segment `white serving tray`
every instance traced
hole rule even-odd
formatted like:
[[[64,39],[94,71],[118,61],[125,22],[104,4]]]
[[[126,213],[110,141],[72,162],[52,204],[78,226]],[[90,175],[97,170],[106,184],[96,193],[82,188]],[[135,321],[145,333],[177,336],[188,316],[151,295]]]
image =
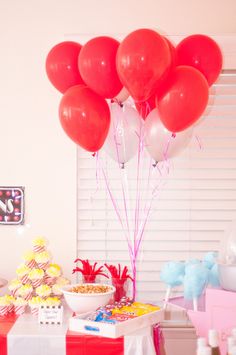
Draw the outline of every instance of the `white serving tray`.
[[[86,334],[94,335],[98,335],[110,338],[115,338],[129,334],[134,332],[142,328],[144,328],[159,322],[163,320],[164,316],[163,310],[159,310],[157,311],[151,312],[126,321],[120,322],[116,324],[109,324],[100,322],[90,321],[86,319],[90,313],[85,314],[76,316],[69,319],[69,330]]]

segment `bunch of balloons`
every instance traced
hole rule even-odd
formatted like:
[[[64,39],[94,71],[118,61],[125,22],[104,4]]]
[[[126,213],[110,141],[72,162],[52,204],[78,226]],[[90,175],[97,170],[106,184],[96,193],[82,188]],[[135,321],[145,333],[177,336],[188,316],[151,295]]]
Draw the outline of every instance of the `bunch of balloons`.
[[[74,142],[90,152],[96,152],[108,141],[114,136],[112,130],[109,137],[109,129],[112,123],[128,133],[123,136],[124,141],[134,142],[129,132],[136,132],[139,125],[144,123],[146,145],[151,156],[157,161],[164,157],[159,147],[171,137],[176,137],[169,152],[169,157],[176,155],[190,140],[193,126],[203,113],[208,102],[209,88],[217,79],[222,69],[222,53],[217,43],[211,38],[205,35],[196,34],[185,38],[175,47],[168,39],[155,31],[150,29],[139,29],[128,34],[120,44],[116,39],[106,36],[102,36],[93,38],[83,45],[70,41],[65,41],[54,46],[47,55],[46,62],[46,71],[50,81],[63,95],[59,108],[59,115],[61,124],[65,132]],[[131,95],[134,105],[127,110],[111,109],[107,102],[123,103]],[[133,155],[136,148],[132,147],[131,151],[120,152],[121,162],[125,162]],[[110,144],[111,156],[118,147]],[[122,127],[119,126],[122,121]]]

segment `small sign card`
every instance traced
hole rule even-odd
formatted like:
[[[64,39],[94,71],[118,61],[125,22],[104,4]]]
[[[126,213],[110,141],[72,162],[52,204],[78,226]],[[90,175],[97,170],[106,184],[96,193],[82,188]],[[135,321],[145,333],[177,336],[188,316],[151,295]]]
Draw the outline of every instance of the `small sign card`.
[[[63,314],[63,306],[41,306],[39,309],[38,322],[41,324],[62,324]]]
[[[24,188],[22,187],[15,187],[11,186],[9,187],[0,187],[0,224],[5,225],[23,224],[24,222]]]

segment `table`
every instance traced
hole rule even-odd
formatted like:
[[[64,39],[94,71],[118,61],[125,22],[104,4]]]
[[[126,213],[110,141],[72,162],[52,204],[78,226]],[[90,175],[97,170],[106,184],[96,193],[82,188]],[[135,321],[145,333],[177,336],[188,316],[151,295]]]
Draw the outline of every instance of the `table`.
[[[97,336],[87,335],[79,333],[68,331],[68,320],[72,315],[70,311],[66,309],[63,316],[63,324],[59,325],[42,325],[37,323],[37,317],[28,313],[18,317],[14,315],[4,317],[0,317],[0,355],[89,355],[154,355],[156,354],[153,342],[152,331],[151,327],[146,328],[127,336],[114,339]]]

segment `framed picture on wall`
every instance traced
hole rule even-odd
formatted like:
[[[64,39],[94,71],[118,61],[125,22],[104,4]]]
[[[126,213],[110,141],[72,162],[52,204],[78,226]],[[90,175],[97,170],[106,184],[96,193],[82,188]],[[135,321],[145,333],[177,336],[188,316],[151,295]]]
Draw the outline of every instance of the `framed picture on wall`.
[[[23,224],[24,222],[24,187],[1,187],[0,185],[0,225],[14,225]]]

